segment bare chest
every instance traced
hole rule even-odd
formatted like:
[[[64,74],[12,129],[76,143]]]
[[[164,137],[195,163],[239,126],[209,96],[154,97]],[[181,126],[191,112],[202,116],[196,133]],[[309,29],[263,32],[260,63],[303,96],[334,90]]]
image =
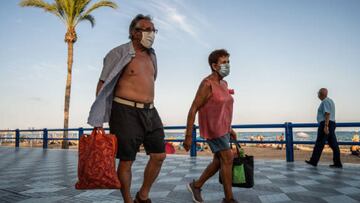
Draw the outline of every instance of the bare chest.
[[[154,77],[155,72],[154,65],[152,61],[150,56],[146,55],[145,56],[141,55],[136,55],[126,67],[123,73],[123,76],[128,77],[138,77],[136,76],[145,77]]]

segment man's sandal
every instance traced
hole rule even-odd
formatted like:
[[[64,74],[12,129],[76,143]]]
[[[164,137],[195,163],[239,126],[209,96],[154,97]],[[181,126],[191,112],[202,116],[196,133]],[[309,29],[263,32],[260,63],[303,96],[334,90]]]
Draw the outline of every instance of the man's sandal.
[[[152,203],[151,199],[149,198],[146,200],[141,200],[140,197],[139,192],[137,192],[136,195],[134,202],[135,203]]]

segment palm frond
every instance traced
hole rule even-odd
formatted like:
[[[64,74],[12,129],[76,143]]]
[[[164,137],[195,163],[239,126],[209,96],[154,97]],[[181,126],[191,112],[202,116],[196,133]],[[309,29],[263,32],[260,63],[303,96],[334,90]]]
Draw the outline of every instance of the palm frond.
[[[66,14],[65,16],[64,10],[62,5],[58,3],[55,3],[58,11],[61,16],[65,19],[66,19]]]
[[[92,27],[96,26],[95,25],[95,18],[91,15],[87,15],[85,16],[81,16],[79,19],[79,23],[81,21],[85,21],[86,20],[90,22]]]
[[[115,9],[118,7],[116,3],[111,1],[105,0],[101,0],[101,1],[94,3],[84,14],[84,16],[88,15],[93,11],[101,7],[109,7]]]
[[[85,10],[88,5],[91,1],[92,0],[77,0],[77,3],[75,5],[76,16],[78,16],[82,15],[82,12],[83,14]]]
[[[22,7],[35,7],[40,8],[47,12],[54,14],[60,18],[62,20],[64,20],[64,17],[62,13],[60,12],[56,3],[52,3],[52,4],[46,2],[42,0],[23,0],[18,4]]]
[[[90,4],[91,0],[54,0],[54,3],[48,3],[44,0],[20,0],[22,1],[18,4],[23,7],[36,7],[41,8],[48,12],[52,13],[56,15],[64,22],[67,27],[75,27],[81,21],[89,21],[94,28],[95,22],[95,18],[90,14],[95,10],[101,7],[109,7],[115,9],[118,7],[116,3],[110,0],[101,0],[91,5],[89,9],[87,9],[88,5]]]
[[[43,1],[44,0],[23,0],[18,4],[22,7],[36,7],[41,8],[46,10],[50,10],[52,9],[52,5],[48,3]]]
[[[58,0],[58,1],[62,6],[65,13],[68,17],[71,16],[71,6],[73,2],[74,1],[62,0]]]
[[[65,5],[66,1],[65,3],[66,0],[55,0],[55,3],[57,7],[58,11],[63,18],[65,22],[63,22],[67,25],[69,24],[69,20],[67,19],[69,19],[68,14],[66,10],[66,3]]]
[[[68,25],[71,26],[75,25],[75,21],[76,17],[74,14],[75,14],[74,9],[76,3],[75,2],[77,1],[73,0],[61,0],[64,2],[66,14],[68,19]]]

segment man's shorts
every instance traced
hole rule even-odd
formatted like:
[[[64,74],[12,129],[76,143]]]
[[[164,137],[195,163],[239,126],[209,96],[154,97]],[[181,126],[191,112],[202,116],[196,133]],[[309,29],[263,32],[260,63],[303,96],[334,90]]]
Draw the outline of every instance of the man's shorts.
[[[110,133],[116,135],[118,143],[118,149],[116,157],[122,160],[130,161],[134,161],[137,153],[141,144],[143,144],[147,154],[154,153],[165,153],[164,131],[162,122],[155,108],[150,109],[133,107],[115,102],[113,102],[112,107],[111,115],[109,124],[110,128]]]
[[[223,136],[214,139],[208,140],[206,140],[207,144],[209,145],[211,150],[214,154],[220,151],[222,151],[230,149],[230,134],[228,133]]]

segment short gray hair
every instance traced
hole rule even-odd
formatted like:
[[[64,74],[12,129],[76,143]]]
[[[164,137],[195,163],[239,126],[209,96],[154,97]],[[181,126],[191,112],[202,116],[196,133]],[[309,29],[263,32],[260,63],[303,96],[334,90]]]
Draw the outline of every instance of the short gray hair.
[[[152,21],[152,17],[149,15],[138,14],[138,16],[137,14],[133,20],[132,20],[130,25],[129,28],[129,38],[132,39],[131,33],[135,28],[138,22],[142,20],[147,20]]]

